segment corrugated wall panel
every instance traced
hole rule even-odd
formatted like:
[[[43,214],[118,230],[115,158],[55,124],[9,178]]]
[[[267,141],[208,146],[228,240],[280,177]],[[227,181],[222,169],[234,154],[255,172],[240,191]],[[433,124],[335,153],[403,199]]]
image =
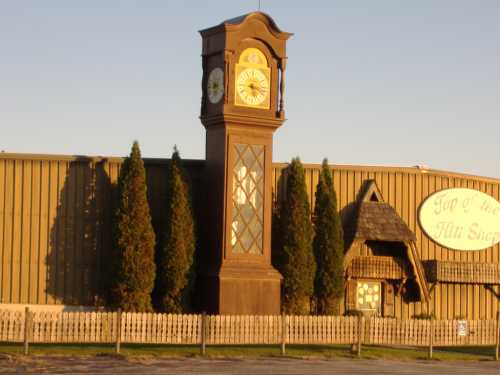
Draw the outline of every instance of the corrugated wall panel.
[[[38,287],[38,275],[39,271],[38,266],[39,262],[40,236],[40,230],[41,232],[40,223],[41,214],[40,207],[40,163],[36,161],[32,161],[31,198],[30,196],[31,204],[30,231],[30,259],[29,288],[28,301],[37,301]]]
[[[14,199],[14,161],[11,160],[6,161],[5,174],[6,183],[5,184],[5,208],[4,231],[4,235],[2,267],[2,279],[3,301],[13,301],[13,297],[11,293],[12,289],[12,276],[13,272],[12,255],[13,244],[12,243]]]
[[[21,235],[20,244],[20,287],[20,296],[19,298],[21,303],[26,303],[29,299],[30,279],[31,247],[30,249],[31,239],[31,222],[30,218],[31,214],[32,179],[31,161],[22,162],[22,174],[21,185],[22,189],[21,202],[21,226],[20,231]]]
[[[38,298],[33,303],[43,304],[50,303],[47,297],[46,288],[47,275],[46,268],[46,262],[49,246],[49,236],[51,225],[49,219],[50,203],[50,161],[40,161],[40,173],[41,177],[40,188],[40,213],[41,211],[40,220],[40,244],[38,258],[39,262],[37,267],[38,271],[38,282],[37,286],[38,292],[37,294]]]

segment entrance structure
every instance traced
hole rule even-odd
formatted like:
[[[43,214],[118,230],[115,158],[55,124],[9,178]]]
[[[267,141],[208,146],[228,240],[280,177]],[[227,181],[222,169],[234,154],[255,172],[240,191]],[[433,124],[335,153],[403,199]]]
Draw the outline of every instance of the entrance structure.
[[[284,102],[286,55],[286,41],[292,34],[280,31],[273,20],[264,13],[256,12],[223,22],[219,25],[200,32],[203,39],[202,59],[203,69],[201,114],[200,119],[206,130],[206,172],[205,176],[206,204],[208,215],[205,225],[205,249],[203,259],[205,273],[202,277],[204,308],[210,312],[224,314],[278,314],[280,310],[280,291],[281,275],[271,266],[272,154],[272,139],[274,131],[285,121]]]
[[[392,207],[384,202],[381,192],[374,180],[367,180],[362,188],[357,202],[352,203],[351,216],[346,227],[346,250],[344,261],[346,276],[346,297],[345,306],[347,310],[358,310],[370,315],[395,317],[394,307],[396,298],[417,302],[428,303],[430,296],[426,281],[424,269],[416,249],[416,236]]]

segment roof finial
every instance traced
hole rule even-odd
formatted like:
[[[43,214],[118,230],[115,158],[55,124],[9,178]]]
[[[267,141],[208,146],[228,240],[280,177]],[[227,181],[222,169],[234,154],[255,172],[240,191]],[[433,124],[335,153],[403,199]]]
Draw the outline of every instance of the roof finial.
[[[260,12],[261,8],[261,0],[258,0],[258,9]]]

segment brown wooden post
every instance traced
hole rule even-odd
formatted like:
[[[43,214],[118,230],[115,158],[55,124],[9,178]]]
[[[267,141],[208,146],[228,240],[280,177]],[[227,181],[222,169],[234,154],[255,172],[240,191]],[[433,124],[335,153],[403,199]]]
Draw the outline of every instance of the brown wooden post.
[[[29,345],[30,325],[31,319],[30,314],[29,307],[25,307],[25,311],[24,340],[24,353],[25,355],[29,355]]]
[[[119,308],[117,312],[117,316],[116,339],[116,353],[118,354],[120,353],[121,345],[121,337],[122,317],[122,310]]]
[[[496,341],[495,360],[497,361],[499,360],[500,350],[500,311],[497,311],[496,328]]]
[[[362,315],[358,316],[358,333],[357,352],[357,356],[360,357],[361,357],[361,348],[363,339],[364,329],[364,320],[365,322],[364,316],[360,316]]]
[[[200,351],[202,356],[205,356],[206,352],[206,342],[207,320],[207,316],[205,311],[202,312],[201,323],[201,346]]]
[[[429,349],[428,358],[431,359],[433,358],[433,348],[434,338],[435,332],[434,321],[435,320],[431,319],[429,321],[430,326],[429,333]]]
[[[281,72],[280,89],[280,93],[279,110],[280,116],[284,116],[285,103],[284,99],[285,85],[285,75],[286,67],[287,57],[283,57],[281,60],[280,66]]]
[[[281,316],[281,355],[285,355],[286,351],[286,327],[287,329],[286,320],[286,314],[283,312]]]

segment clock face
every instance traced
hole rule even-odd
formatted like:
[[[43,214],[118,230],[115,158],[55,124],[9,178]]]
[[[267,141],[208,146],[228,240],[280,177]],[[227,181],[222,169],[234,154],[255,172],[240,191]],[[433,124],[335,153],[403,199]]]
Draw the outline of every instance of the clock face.
[[[256,68],[246,68],[239,71],[236,81],[236,90],[238,98],[241,100],[241,104],[247,106],[263,108],[269,108],[269,94],[270,88],[268,75],[260,69]]]
[[[213,104],[215,104],[219,102],[223,96],[224,92],[224,74],[221,68],[216,67],[212,70],[209,75],[207,83],[207,92],[209,101]]]

